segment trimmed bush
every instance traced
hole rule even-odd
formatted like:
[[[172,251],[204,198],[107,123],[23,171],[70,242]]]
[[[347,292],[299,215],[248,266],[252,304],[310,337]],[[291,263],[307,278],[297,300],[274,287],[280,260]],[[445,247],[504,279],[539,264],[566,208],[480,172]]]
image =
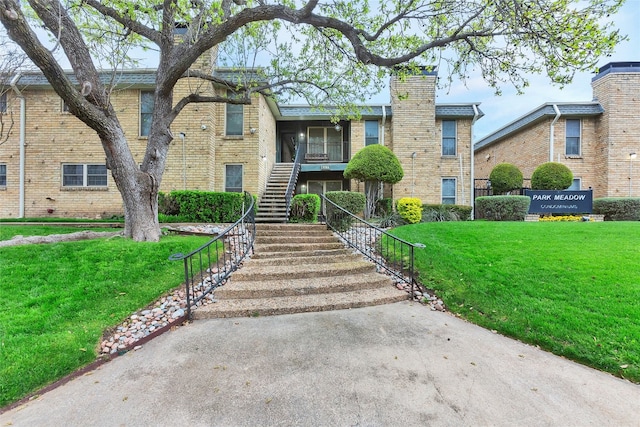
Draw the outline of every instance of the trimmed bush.
[[[401,216],[403,220],[410,224],[414,224],[420,222],[422,217],[422,203],[419,198],[409,197],[405,197],[398,200],[397,205],[397,213]]]
[[[176,215],[183,218],[189,222],[230,223],[232,223],[239,219],[242,214],[243,204],[245,197],[244,193],[211,192],[190,190],[181,190],[177,191],[172,191],[169,196],[178,207],[178,212],[171,215]]]
[[[176,216],[179,211],[179,205],[175,200],[170,194],[166,194],[162,192],[158,192],[158,213],[163,214],[169,216]]]
[[[533,173],[531,179],[531,188],[534,190],[564,190],[571,186],[573,182],[573,175],[569,168],[563,164],[555,162],[547,162],[537,167]]]
[[[291,208],[289,222],[317,222],[321,204],[320,197],[316,194],[296,194],[291,201]]]
[[[476,208],[480,217],[495,221],[523,221],[528,212],[531,199],[527,196],[484,196],[476,198]]]
[[[491,172],[490,176],[491,186],[495,195],[503,194],[513,190],[522,188],[523,182],[523,175],[519,168],[512,164],[508,163],[502,163],[495,166]]]
[[[426,204],[422,206],[422,222],[454,221],[467,221],[471,219],[472,206],[444,204]]]
[[[366,204],[366,199],[364,194],[356,192],[342,191],[334,191],[325,193],[326,198],[347,211],[355,215],[363,211]],[[345,231],[349,229],[352,223],[353,219],[351,216],[344,214],[328,202],[326,207],[327,223],[330,224],[339,231]]]
[[[593,213],[603,215],[605,221],[636,221],[640,220],[640,198],[637,197],[633,198],[602,198],[594,199],[593,204]]]

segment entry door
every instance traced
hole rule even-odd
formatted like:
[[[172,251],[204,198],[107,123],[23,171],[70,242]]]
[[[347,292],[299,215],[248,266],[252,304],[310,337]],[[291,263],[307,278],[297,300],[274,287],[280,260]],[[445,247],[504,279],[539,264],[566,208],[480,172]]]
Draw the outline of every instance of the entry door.
[[[307,193],[312,194],[324,195],[328,191],[342,191],[342,181],[308,181],[307,186]],[[326,215],[324,200],[321,200],[321,211],[322,215]]]

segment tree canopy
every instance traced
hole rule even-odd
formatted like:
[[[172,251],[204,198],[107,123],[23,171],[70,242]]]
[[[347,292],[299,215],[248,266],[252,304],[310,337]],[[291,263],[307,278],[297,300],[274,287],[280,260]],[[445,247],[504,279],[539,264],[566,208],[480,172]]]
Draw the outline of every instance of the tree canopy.
[[[45,76],[73,114],[98,133],[111,173],[123,199],[125,210],[125,234],[139,240],[157,240],[161,234],[157,220],[157,193],[163,176],[169,144],[173,138],[170,126],[187,104],[206,102],[250,103],[253,93],[261,93],[283,102],[301,98],[315,106],[337,105],[336,115],[347,117],[355,112],[354,106],[381,90],[389,73],[410,73],[415,65],[444,65],[443,79],[466,76],[468,69],[479,68],[486,81],[498,91],[505,81],[520,89],[527,85],[525,73],[545,73],[556,84],[567,84],[577,70],[594,69],[599,58],[610,54],[617,42],[624,39],[606,18],[617,11],[624,0],[499,0],[489,1],[467,0],[311,1],[285,0],[0,0],[0,19],[10,38],[18,44]],[[134,48],[153,49],[159,57],[150,134],[143,159],[134,159],[110,97],[113,88],[100,80],[99,70],[135,66]],[[225,79],[192,67],[199,57],[212,48],[218,49],[219,64],[239,70],[252,70]],[[204,84],[192,84],[190,93],[174,100],[174,89],[180,79],[200,79]],[[233,98],[209,92],[211,82],[232,89]],[[62,67],[68,62],[79,84],[73,83]],[[53,49],[46,36],[53,40]]]

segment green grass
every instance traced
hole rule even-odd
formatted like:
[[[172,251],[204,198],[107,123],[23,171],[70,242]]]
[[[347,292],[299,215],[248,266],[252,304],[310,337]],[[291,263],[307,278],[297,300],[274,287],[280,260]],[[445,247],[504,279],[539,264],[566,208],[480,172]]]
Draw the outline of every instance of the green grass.
[[[91,227],[83,226],[69,226],[43,225],[5,224],[0,226],[0,241],[4,240],[8,240],[17,235],[28,236],[44,236],[54,234],[65,234],[88,230],[99,232],[107,232],[122,231],[122,228]]]
[[[187,253],[209,240],[204,237],[165,236],[159,243],[139,243],[119,237],[115,238],[42,245],[29,245],[0,248],[0,396],[0,408],[95,360],[97,355],[97,347],[104,331],[118,324],[134,311],[146,306],[167,291],[180,285],[183,281],[183,263],[168,261],[168,255],[178,252]]]
[[[411,242],[422,242],[427,248],[416,250],[416,264],[422,283],[440,296],[451,311],[481,326],[541,347],[554,353],[638,383],[640,379],[640,222],[560,223],[478,222],[425,223],[397,228],[393,233]]]

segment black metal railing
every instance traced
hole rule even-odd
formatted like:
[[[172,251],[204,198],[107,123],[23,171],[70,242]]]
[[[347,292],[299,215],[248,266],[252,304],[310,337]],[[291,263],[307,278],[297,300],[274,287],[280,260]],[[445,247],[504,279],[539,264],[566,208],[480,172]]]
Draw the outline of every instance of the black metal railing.
[[[183,260],[185,277],[187,318],[192,319],[192,309],[202,304],[204,298],[213,299],[213,290],[224,284],[230,275],[237,270],[244,259],[253,249],[256,228],[254,198],[246,191],[241,218],[225,229],[213,239],[195,250],[187,254],[177,253],[172,255],[168,258],[173,261]]]
[[[286,214],[287,220],[289,217],[290,210],[291,204],[291,200],[293,196],[301,166],[301,161],[303,149],[303,144],[298,144],[294,160],[294,164],[289,180],[287,189],[285,194],[286,204]]]
[[[424,247],[419,244],[413,244],[397,237],[373,225],[344,209],[322,195],[326,208],[326,226],[340,236],[344,243],[357,250],[383,270],[400,281],[409,285],[412,298],[417,288],[417,278],[415,273],[414,262],[415,248]]]

